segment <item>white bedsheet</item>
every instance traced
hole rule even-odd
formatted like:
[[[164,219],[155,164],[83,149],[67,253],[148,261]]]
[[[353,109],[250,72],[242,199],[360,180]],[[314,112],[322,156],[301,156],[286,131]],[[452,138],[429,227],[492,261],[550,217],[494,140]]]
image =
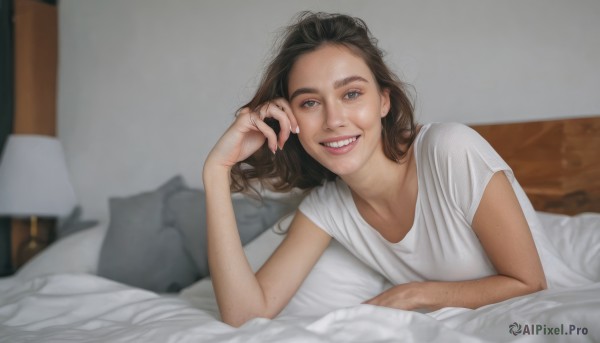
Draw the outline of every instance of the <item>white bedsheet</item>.
[[[196,288],[202,290],[189,297],[183,291],[181,295],[166,296],[127,286],[89,274],[56,274],[27,279],[15,277],[0,280],[0,342],[289,342],[533,342],[600,342],[600,238],[600,215],[572,217],[547,215],[542,217],[555,243],[560,246],[564,257],[574,268],[588,276],[592,281],[588,284],[568,289],[547,290],[473,310],[457,308],[446,308],[429,314],[365,305],[355,305],[331,311],[323,315],[301,315],[285,314],[273,320],[255,319],[238,328],[231,327],[219,321],[214,297],[206,279]]]
[[[459,342],[553,341],[562,342],[600,342],[600,329],[597,324],[600,317],[600,282],[570,290],[548,290],[532,295],[513,299],[474,310],[447,308],[429,314],[365,305],[359,305],[333,311],[322,317],[283,317],[272,320],[255,319],[236,329],[217,320],[212,312],[196,308],[184,299],[172,296],[164,296],[123,285],[90,274],[62,274],[46,276],[22,283],[13,280],[4,280],[0,285],[0,342],[261,342]],[[521,325],[537,325],[568,330],[572,324],[580,328],[579,335],[513,335],[508,331],[512,322]],[[580,331],[587,330],[585,335]]]

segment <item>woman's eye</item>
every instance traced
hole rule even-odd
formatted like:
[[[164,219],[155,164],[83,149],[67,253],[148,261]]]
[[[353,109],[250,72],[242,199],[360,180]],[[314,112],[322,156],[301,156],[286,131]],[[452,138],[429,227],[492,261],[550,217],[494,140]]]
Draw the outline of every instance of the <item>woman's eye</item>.
[[[358,91],[350,91],[346,93],[345,98],[348,99],[354,99],[359,97],[360,96],[360,92]]]
[[[313,100],[308,100],[301,103],[301,107],[308,108],[316,106],[317,102]]]

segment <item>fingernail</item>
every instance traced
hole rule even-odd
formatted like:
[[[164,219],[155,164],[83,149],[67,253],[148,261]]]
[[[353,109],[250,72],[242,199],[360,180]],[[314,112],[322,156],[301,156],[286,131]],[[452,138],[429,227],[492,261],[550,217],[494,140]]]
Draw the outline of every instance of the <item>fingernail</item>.
[[[297,135],[298,134],[299,134],[300,131],[299,126],[297,126],[295,131]]]

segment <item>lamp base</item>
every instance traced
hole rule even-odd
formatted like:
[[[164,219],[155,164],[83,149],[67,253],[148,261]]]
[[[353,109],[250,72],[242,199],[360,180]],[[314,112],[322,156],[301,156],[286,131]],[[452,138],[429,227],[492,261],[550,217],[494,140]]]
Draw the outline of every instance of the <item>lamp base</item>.
[[[19,247],[17,251],[17,255],[16,260],[17,265],[21,266],[46,247],[48,245],[33,237],[29,237],[31,238],[27,241],[23,242]]]
[[[51,243],[54,241],[55,233],[56,220],[52,218],[38,218],[38,232],[33,239],[31,237],[31,223],[30,219],[20,218],[13,218],[11,226],[11,252],[12,268],[13,272],[17,270],[34,255],[47,247]],[[32,240],[35,241],[35,246],[28,243]]]

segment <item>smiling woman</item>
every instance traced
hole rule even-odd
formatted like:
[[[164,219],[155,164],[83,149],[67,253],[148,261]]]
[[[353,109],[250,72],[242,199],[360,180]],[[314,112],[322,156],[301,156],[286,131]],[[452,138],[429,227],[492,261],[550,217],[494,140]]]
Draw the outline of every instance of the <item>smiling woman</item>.
[[[289,78],[289,89],[293,90],[289,102],[297,122],[302,129],[298,136],[303,148],[320,164],[338,176],[346,175],[352,173],[356,174],[361,167],[367,167],[375,162],[370,158],[380,158],[389,161],[383,154],[376,154],[375,150],[381,151],[382,119],[388,114],[390,106],[389,90],[381,90],[372,73],[362,58],[343,45],[325,44],[315,50],[299,57],[291,70]]]
[[[553,286],[554,274],[545,274],[540,256],[554,256],[552,252],[536,249],[536,243],[546,240],[531,204],[508,166],[484,139],[465,125],[453,123],[415,125],[412,106],[401,82],[384,63],[381,52],[363,20],[345,15],[303,12],[287,30],[277,54],[269,66],[253,99],[239,110],[235,120],[215,145],[205,162],[203,174],[206,196],[209,267],[221,316],[225,322],[237,326],[254,317],[274,317],[285,307],[333,238],[395,286],[364,303],[407,310],[458,307],[474,308],[544,289],[548,283]],[[283,242],[257,273],[253,273],[244,255],[237,229],[229,191],[249,191],[255,180],[280,192],[300,188],[308,193],[296,213]]]
[[[371,81],[371,86],[389,94],[389,116],[385,116],[381,122],[382,128],[382,142],[385,155],[392,160],[399,161],[405,154],[404,148],[410,144],[414,138],[416,128],[413,115],[413,106],[407,94],[406,86],[388,67],[383,60],[383,53],[377,46],[365,22],[360,19],[347,16],[330,16],[322,13],[316,14],[305,12],[299,14],[294,24],[288,27],[281,42],[278,54],[266,70],[258,89],[253,99],[241,108],[268,111],[270,101],[284,102],[288,105],[301,95],[313,94],[317,93],[316,84],[309,82],[292,89],[289,83],[293,69],[298,70],[297,63],[303,55],[317,51],[325,45],[329,46],[326,52],[336,52],[361,66],[364,75],[356,75],[357,70],[351,67],[346,69],[347,74],[323,81],[333,83],[333,88],[337,89],[347,87],[349,83],[361,83],[358,78]],[[280,191],[288,191],[294,188],[307,189],[320,185],[324,179],[333,180],[337,175],[316,161],[299,142],[298,137],[290,134],[284,127],[281,133],[279,142],[270,141],[241,164],[235,164],[232,169],[232,191],[247,191],[253,181],[270,180],[262,185]],[[267,115],[265,122],[269,125],[275,134],[280,135],[280,123]],[[327,70],[322,63],[327,60],[319,58],[313,58],[314,67],[320,70]],[[310,67],[306,69],[308,81],[319,73],[316,69]],[[273,158],[272,153],[284,144],[289,148],[277,152]],[[360,92],[346,94],[348,98],[360,96]],[[316,105],[317,101],[304,103],[304,107]],[[290,116],[290,120],[295,122],[296,117]],[[335,67],[340,62],[333,59]],[[252,165],[250,170],[243,165]],[[262,117],[267,113],[261,112]]]

